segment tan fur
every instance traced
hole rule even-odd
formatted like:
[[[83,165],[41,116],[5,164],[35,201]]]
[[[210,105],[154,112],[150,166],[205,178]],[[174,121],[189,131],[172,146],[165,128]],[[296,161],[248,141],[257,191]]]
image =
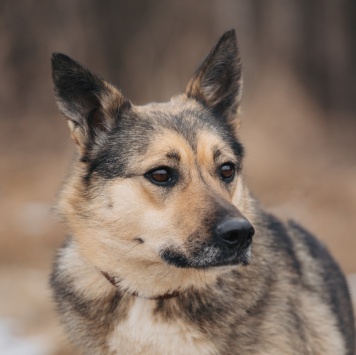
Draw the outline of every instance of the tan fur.
[[[242,74],[234,30],[223,35],[188,85],[186,92],[167,103],[154,103],[143,106],[134,106],[116,89],[64,55],[56,54],[53,58],[53,77],[60,108],[67,117],[72,136],[79,148],[79,158],[60,195],[58,210],[68,227],[70,238],[58,254],[51,280],[60,315],[70,338],[88,354],[178,354],[299,355],[353,355],[355,334],[350,300],[345,280],[338,266],[321,243],[295,223],[284,224],[264,211],[246,188],[242,170],[243,149],[237,137],[239,104],[242,92]],[[169,178],[164,182],[153,179],[152,171],[164,171]],[[230,177],[222,175],[224,166],[234,172]],[[227,230],[227,223],[233,223],[234,229]]]
[[[201,270],[187,269],[180,269],[164,264],[157,254],[161,247],[167,243],[180,245],[198,228],[210,207],[208,203],[212,193],[219,195],[223,199],[231,200],[239,179],[230,192],[223,189],[220,183],[210,176],[213,164],[212,147],[225,148],[225,155],[220,158],[222,162],[231,159],[231,154],[219,137],[209,132],[202,132],[198,140],[198,152],[196,157],[186,142],[176,133],[163,131],[155,140],[141,159],[132,163],[143,171],[147,171],[158,163],[165,165],[165,154],[174,148],[181,154],[183,168],[187,173],[187,186],[176,192],[174,204],[162,205],[161,197],[157,193],[157,188],[140,176],[129,180],[115,180],[100,187],[100,195],[90,200],[90,206],[84,195],[81,179],[81,170],[77,169],[77,175],[70,179],[62,193],[59,209],[66,218],[81,255],[100,269],[124,280],[122,287],[132,293],[136,292],[144,297],[151,297],[177,290],[176,278],[180,280],[179,292],[191,287],[200,288],[215,280],[219,270],[206,271],[203,280]],[[200,181],[197,169],[198,165],[209,184],[209,189]],[[140,235],[146,241],[144,246],[136,246],[135,237]],[[243,213],[243,204],[239,201],[245,196],[241,195],[235,198]],[[159,284],[153,281],[158,277],[161,279]],[[82,217],[90,214],[90,220]],[[142,274],[142,267],[148,272]],[[80,205],[80,214],[76,211]],[[107,204],[113,204],[110,209]],[[92,236],[88,241],[88,235]]]
[[[112,287],[99,272],[103,270],[124,281],[119,285],[124,292],[135,293],[142,297],[152,297],[175,291],[183,292],[188,289],[204,290],[208,285],[213,285],[219,275],[226,272],[231,267],[222,267],[205,271],[190,269],[178,269],[162,262],[157,253],[164,243],[182,244],[187,236],[193,232],[209,208],[205,201],[213,193],[218,194],[221,198],[231,200],[253,223],[255,212],[241,174],[230,191],[223,190],[219,182],[212,178],[210,172],[213,165],[213,148],[218,147],[225,152],[220,161],[232,160],[231,154],[219,137],[210,132],[202,132],[198,139],[196,156],[180,136],[172,132],[162,132],[148,149],[148,153],[134,163],[146,170],[155,165],[157,159],[164,165],[164,155],[173,148],[181,154],[183,164],[188,175],[186,179],[190,182],[177,193],[174,205],[163,205],[160,197],[152,186],[140,177],[129,180],[114,180],[100,187],[100,195],[91,200],[89,206],[80,192],[80,179],[71,178],[62,194],[61,208],[68,217],[76,248],[76,255],[66,255],[69,263],[65,266],[78,276],[79,282],[75,284],[77,291],[90,299],[101,297],[113,291]],[[154,318],[151,313],[156,301],[136,299],[129,310],[128,318],[117,326],[107,340],[109,349],[121,349],[119,353],[146,354],[162,354],[166,353],[185,354],[218,354],[209,340],[193,330],[190,326],[180,322],[171,325]],[[308,353],[313,354],[313,343],[316,349],[324,349],[320,354],[344,354],[344,346],[341,337],[331,337],[327,335],[337,333],[334,323],[324,322],[332,317],[327,307],[321,306],[318,297],[300,292],[300,308],[312,328],[317,330],[317,334],[305,336],[311,338],[306,343]],[[261,354],[288,354],[290,345],[283,336],[278,337],[278,320],[271,313],[265,320],[267,334],[270,333]],[[260,240],[255,239],[254,258],[258,259],[264,248],[259,247]],[[90,214],[90,220],[82,220],[74,211],[79,205],[83,214]],[[209,185],[209,191],[204,186],[198,176],[197,165]],[[134,244],[134,239],[138,234],[146,240],[144,246]],[[319,279],[313,280],[315,273],[310,269],[305,271],[311,277],[310,284],[319,284]],[[283,292],[284,288],[291,287],[287,278],[275,292]],[[303,250],[300,257],[305,258]],[[83,261],[86,266],[81,268]],[[107,204],[112,204],[110,210]]]
[[[114,353],[120,348],[120,353],[136,355],[154,354],[158,355],[171,354],[183,355],[190,354],[200,354],[205,355],[216,354],[217,352],[212,341],[184,321],[180,321],[172,323],[167,323],[152,317],[155,306],[155,301],[136,298],[134,303],[126,320],[118,325],[108,339],[109,347]]]

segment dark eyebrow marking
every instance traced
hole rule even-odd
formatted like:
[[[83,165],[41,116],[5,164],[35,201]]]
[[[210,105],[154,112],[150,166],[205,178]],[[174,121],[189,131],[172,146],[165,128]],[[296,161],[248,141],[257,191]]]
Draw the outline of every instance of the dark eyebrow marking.
[[[223,154],[223,150],[219,149],[219,147],[218,146],[214,146],[213,149],[213,159],[216,164],[217,164],[219,159],[222,156],[226,156]],[[237,164],[241,159],[241,155],[237,155],[236,152],[236,151],[232,146],[233,152],[234,154],[232,155],[236,158],[232,158],[232,157],[228,160],[231,160]]]
[[[215,163],[221,155],[222,154],[219,148],[215,146],[213,149],[213,159]]]
[[[175,161],[180,162],[181,158],[180,154],[179,153],[175,151],[170,151],[172,152],[168,152],[166,155],[167,158],[177,160]]]

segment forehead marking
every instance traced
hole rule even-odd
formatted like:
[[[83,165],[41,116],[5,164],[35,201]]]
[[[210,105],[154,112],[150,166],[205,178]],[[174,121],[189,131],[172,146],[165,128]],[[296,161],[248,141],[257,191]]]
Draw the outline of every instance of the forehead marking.
[[[169,152],[166,155],[166,156],[168,159],[177,160],[175,161],[180,162],[181,158],[181,157],[178,151],[177,150],[173,150]]]
[[[235,155],[229,144],[223,141],[221,137],[211,132],[202,131],[198,138],[198,145],[197,158],[200,163],[211,164],[217,163],[218,159],[222,156],[226,159],[232,160],[236,160]]]
[[[169,129],[165,129],[157,135],[152,141],[145,155],[146,155],[145,160],[152,158],[153,159],[158,156],[163,156],[178,163],[183,159],[191,163],[194,158],[193,150],[189,143],[185,138],[177,132]]]
[[[216,163],[218,159],[220,157],[222,153],[220,149],[219,150],[218,146],[214,146],[213,149],[213,159]]]

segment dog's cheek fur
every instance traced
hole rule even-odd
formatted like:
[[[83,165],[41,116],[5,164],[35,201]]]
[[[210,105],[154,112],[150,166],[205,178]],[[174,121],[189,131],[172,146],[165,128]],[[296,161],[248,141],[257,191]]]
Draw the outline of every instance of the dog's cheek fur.
[[[204,288],[216,279],[219,271],[215,270],[206,274],[203,281],[197,270],[180,270],[163,262],[160,257],[159,251],[163,244],[184,245],[194,232],[199,231],[203,236],[203,240],[210,237],[206,225],[214,221],[216,209],[211,192],[200,182],[198,172],[193,169],[192,183],[187,188],[171,193],[162,200],[162,196],[152,193],[149,187],[151,183],[145,181],[143,177],[136,177],[127,179],[121,178],[107,180],[95,175],[91,178],[90,186],[83,187],[83,176],[86,172],[82,165],[78,165],[76,172],[66,184],[61,197],[61,209],[66,218],[80,255],[97,269],[120,277],[120,289],[148,296],[163,294],[177,289],[176,279],[182,280],[179,288],[183,290],[191,287]],[[215,189],[221,190],[220,182],[216,182]],[[191,250],[183,250],[188,256]],[[229,194],[224,190],[223,195]],[[169,276],[164,278],[161,274]]]
[[[119,276],[118,285],[119,289],[146,297],[151,297],[175,291],[177,290],[177,279],[182,280],[178,288],[182,290],[195,286],[199,288],[204,287],[206,282],[211,283],[216,279],[217,273],[212,272],[203,280],[196,270],[178,270],[174,267],[166,264],[161,260],[156,250],[163,235],[167,237],[172,232],[171,217],[172,210],[155,210],[147,207],[148,201],[139,186],[128,179],[107,181],[101,181],[101,192],[99,196],[92,195],[90,201],[80,191],[81,180],[78,176],[79,183],[75,184],[76,179],[72,177],[63,190],[60,207],[65,217],[73,235],[73,240],[80,256],[97,270],[107,272],[115,276]],[[135,240],[140,235],[145,243],[140,243]]]
[[[129,250],[137,244],[136,238],[140,237],[142,231],[140,228],[140,220],[144,214],[145,204],[142,203],[145,199],[140,190],[131,179],[106,180],[99,177],[91,179],[91,185],[90,189],[84,192],[81,187],[81,183],[76,184],[72,178],[72,184],[67,184],[64,191],[62,192],[61,207],[62,212],[67,218],[70,230],[84,255],[104,271],[108,268],[113,269],[120,259],[126,256]],[[100,186],[100,193],[95,192],[95,185]],[[135,255],[133,248],[131,255]]]

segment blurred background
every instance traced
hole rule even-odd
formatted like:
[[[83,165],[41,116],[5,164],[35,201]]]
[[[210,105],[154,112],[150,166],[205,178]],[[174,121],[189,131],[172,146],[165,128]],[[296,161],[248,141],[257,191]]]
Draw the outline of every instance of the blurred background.
[[[53,95],[50,68],[50,56],[53,51],[64,52],[119,87],[136,105],[152,101],[164,101],[183,90],[193,72],[223,32],[232,28],[236,28],[243,60],[245,85],[243,108],[243,121],[240,136],[247,149],[246,176],[252,190],[269,210],[282,218],[292,218],[301,223],[327,244],[347,275],[352,289],[356,293],[356,2],[352,0],[325,1],[319,0],[200,0],[147,0],[143,1],[61,0],[46,1],[26,0],[4,1],[0,2],[0,341],[1,354],[31,355],[76,354],[76,350],[67,344],[55,317],[47,280],[56,248],[63,243],[66,230],[51,213],[57,193],[73,159],[75,148],[69,137],[65,119],[58,113]]]

